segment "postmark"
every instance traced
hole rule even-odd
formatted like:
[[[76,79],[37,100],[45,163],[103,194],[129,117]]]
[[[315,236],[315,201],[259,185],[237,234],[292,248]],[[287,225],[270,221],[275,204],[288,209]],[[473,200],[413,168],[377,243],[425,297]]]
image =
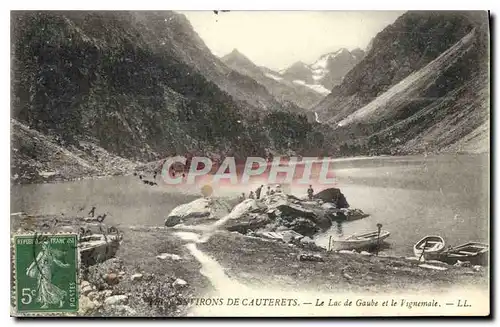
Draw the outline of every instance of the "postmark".
[[[14,265],[15,271],[14,278],[15,312],[19,315],[34,313],[54,313],[77,312],[79,307],[78,272],[79,267],[77,239],[77,234],[40,234],[35,233],[31,234],[16,235],[13,237],[14,255]]]

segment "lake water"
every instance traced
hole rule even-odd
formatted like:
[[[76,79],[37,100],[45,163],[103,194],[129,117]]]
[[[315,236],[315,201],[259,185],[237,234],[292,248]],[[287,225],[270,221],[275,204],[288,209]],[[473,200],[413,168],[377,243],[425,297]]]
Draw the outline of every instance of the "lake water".
[[[489,242],[489,157],[485,155],[433,155],[428,157],[420,156],[361,158],[334,160],[331,166],[336,175],[337,185],[345,195],[351,207],[360,209],[371,215],[366,219],[333,225],[330,231],[317,237],[317,242],[326,246],[330,235],[346,235],[356,232],[376,230],[376,224],[380,223],[392,234],[387,240],[390,247],[384,251],[390,254],[411,255],[413,244],[425,235],[438,234],[445,238],[448,245],[456,245],[469,241]],[[164,219],[175,206],[197,198],[199,193],[195,188],[183,189],[170,186],[149,186],[141,182],[138,177],[124,176],[51,184],[16,185],[11,188],[11,212],[23,211],[32,214],[85,215],[92,206],[96,206],[96,214],[107,213],[106,223],[120,225],[163,225]],[[245,190],[241,187],[215,191],[221,195],[236,195]],[[305,188],[293,187],[292,192],[297,195],[305,195]],[[316,192],[321,190],[321,185],[313,185]]]

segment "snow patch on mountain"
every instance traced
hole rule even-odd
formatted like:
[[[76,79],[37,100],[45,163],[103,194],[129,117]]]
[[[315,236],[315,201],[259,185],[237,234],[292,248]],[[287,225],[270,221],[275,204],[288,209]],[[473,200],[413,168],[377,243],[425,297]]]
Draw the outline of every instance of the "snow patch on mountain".
[[[264,73],[265,76],[269,78],[273,79],[277,81],[279,81],[283,80],[283,78],[275,75],[273,74],[268,73]]]
[[[328,65],[329,60],[333,59],[337,57],[342,54],[347,53],[351,56],[352,56],[347,49],[343,48],[342,48],[334,52],[323,55],[317,61],[310,65],[313,75],[313,79],[316,81],[320,80],[326,76],[329,72]]]
[[[327,95],[330,94],[330,90],[326,89],[323,85],[317,84],[309,84],[302,80],[294,80],[293,83],[306,86],[307,87],[323,95]]]

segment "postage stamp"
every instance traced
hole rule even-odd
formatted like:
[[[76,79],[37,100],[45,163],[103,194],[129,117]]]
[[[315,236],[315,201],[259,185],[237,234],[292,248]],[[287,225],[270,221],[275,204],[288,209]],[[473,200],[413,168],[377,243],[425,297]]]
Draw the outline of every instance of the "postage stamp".
[[[76,234],[35,234],[28,235],[14,235],[15,299],[16,312],[21,315],[25,313],[51,313],[74,312],[78,311],[78,251]]]

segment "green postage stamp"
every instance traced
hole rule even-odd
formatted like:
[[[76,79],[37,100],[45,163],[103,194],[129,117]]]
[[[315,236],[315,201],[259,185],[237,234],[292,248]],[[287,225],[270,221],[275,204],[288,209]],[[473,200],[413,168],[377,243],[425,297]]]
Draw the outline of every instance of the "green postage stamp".
[[[33,234],[29,235],[14,235],[14,266],[15,270],[14,281],[14,304],[15,308],[14,313],[20,316],[32,313],[36,314],[51,313],[74,312],[78,311],[78,251],[76,234]]]

